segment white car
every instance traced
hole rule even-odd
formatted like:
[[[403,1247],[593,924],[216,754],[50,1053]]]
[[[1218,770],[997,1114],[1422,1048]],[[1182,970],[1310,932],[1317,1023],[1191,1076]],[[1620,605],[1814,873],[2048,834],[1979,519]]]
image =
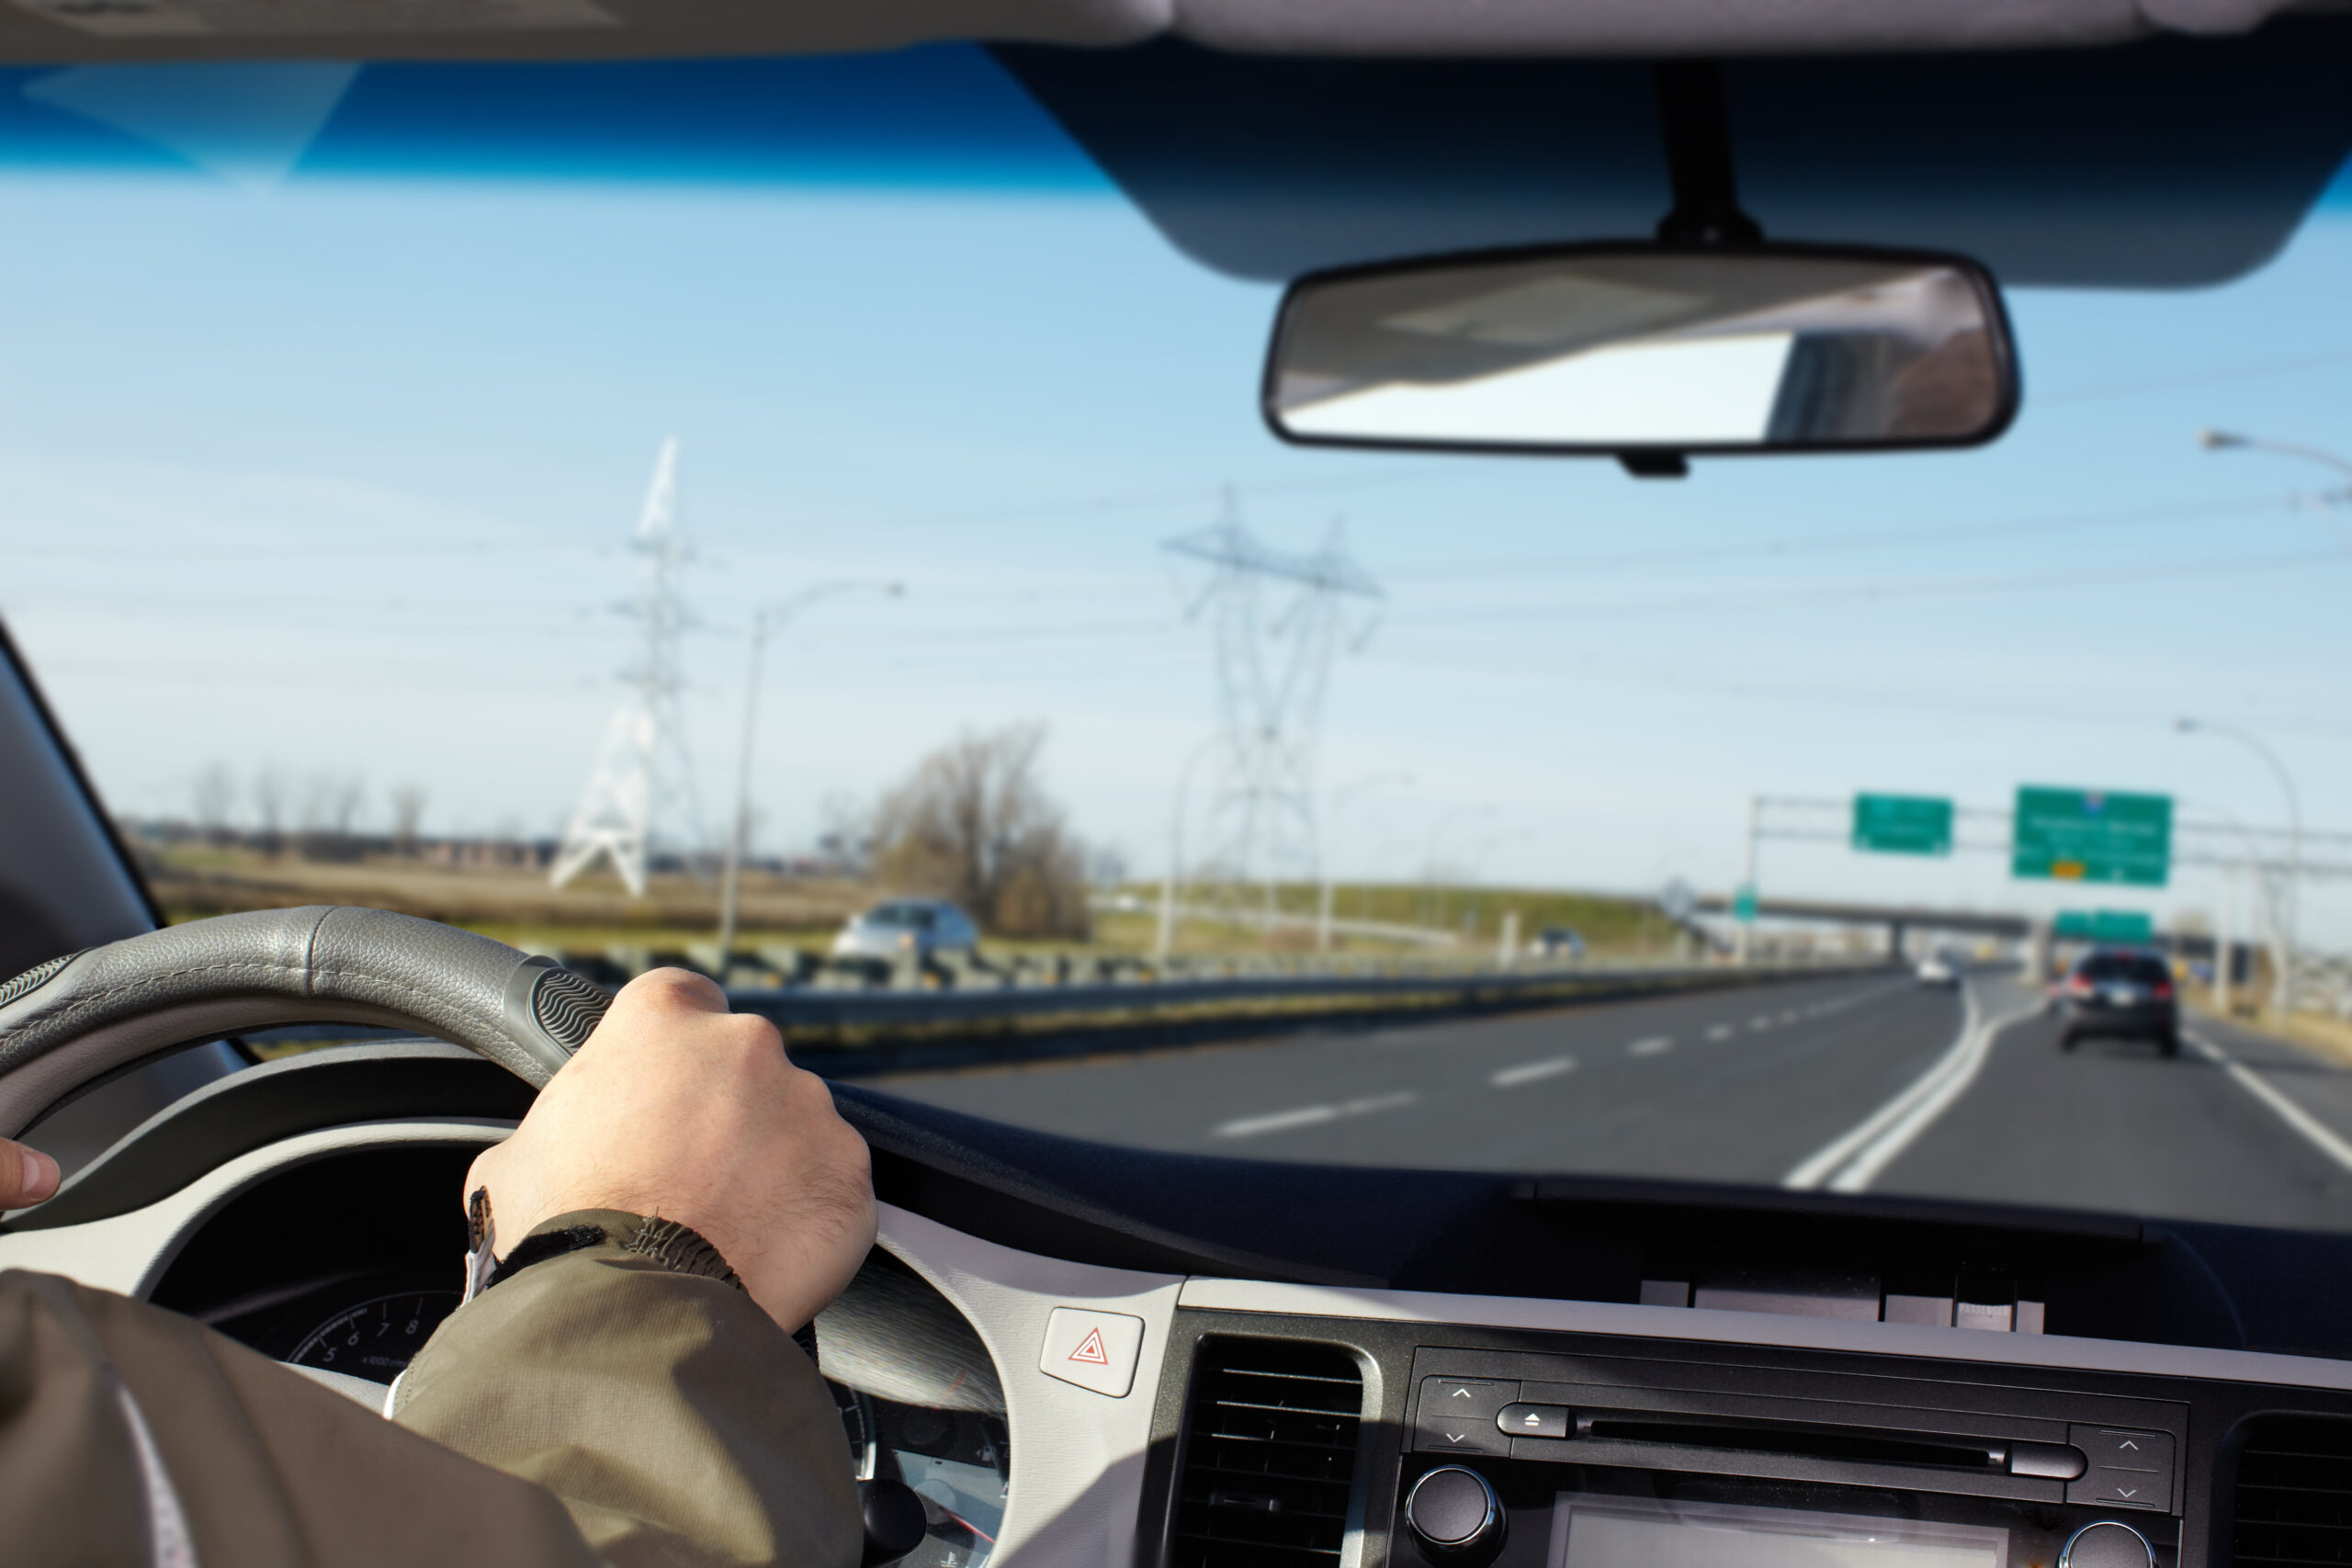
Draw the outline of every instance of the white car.
[[[888,962],[903,955],[925,960],[939,953],[954,951],[971,953],[977,949],[979,935],[975,922],[956,904],[938,899],[898,899],[882,903],[847,920],[830,949],[834,958]]]
[[[1962,961],[1955,954],[1942,950],[1930,953],[1917,964],[1916,973],[1918,985],[1929,987],[1957,987],[1960,983],[1963,968]]]

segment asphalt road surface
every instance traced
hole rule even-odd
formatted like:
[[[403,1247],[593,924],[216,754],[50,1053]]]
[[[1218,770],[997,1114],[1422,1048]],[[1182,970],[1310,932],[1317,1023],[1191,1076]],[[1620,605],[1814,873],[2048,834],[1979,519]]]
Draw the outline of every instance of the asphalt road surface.
[[[2301,1228],[2352,1229],[2352,1077],[2305,1053],[2216,1022],[2190,1020],[2177,1060],[2136,1042],[2086,1041],[2065,1054],[2038,997],[2004,976],[1973,976],[1962,992],[1922,988],[1904,976],[1793,983],[1481,1019],[881,1079],[877,1089],[1063,1134],[1163,1148],[1308,1161],[1680,1178],[1979,1199]]]

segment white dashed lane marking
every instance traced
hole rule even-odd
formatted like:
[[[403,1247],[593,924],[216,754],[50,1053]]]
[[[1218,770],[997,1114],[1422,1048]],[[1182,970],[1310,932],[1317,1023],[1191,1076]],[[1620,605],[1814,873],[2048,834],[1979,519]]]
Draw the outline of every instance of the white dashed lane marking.
[[[1670,1049],[1675,1043],[1670,1037],[1656,1036],[1634,1041],[1627,1047],[1628,1055],[1637,1057],[1655,1055]]]
[[[1706,1038],[1712,1041],[1719,1041],[1730,1038],[1736,1033],[1735,1026],[1728,1024],[1718,1024],[1709,1028],[1706,1032]]]
[[[1418,1101],[1419,1096],[1411,1091],[1401,1091],[1334,1104],[1315,1105],[1226,1122],[1213,1129],[1214,1135],[1222,1138],[1243,1138],[1324,1123],[1345,1118],[1408,1106]]]
[[[1491,1076],[1490,1082],[1497,1089],[1510,1088],[1574,1071],[1578,1064],[1574,1056],[1564,1056],[1523,1064],[1498,1071]]]

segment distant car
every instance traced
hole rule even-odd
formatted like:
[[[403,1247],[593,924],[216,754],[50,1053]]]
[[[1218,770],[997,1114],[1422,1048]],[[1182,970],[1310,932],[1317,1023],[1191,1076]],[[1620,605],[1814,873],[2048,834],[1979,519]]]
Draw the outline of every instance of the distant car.
[[[1530,950],[1535,956],[1582,959],[1586,954],[1586,943],[1578,931],[1567,927],[1549,927],[1539,931],[1530,944]]]
[[[1959,956],[1949,951],[1933,951],[1919,962],[1916,969],[1917,980],[1921,987],[1952,988],[1960,985],[1964,966]]]
[[[2058,990],[2064,1019],[2060,1047],[2070,1050],[2080,1039],[2101,1036],[2143,1039],[2154,1042],[2166,1056],[2179,1054],[2177,1004],[2171,971],[2164,959],[2149,953],[2096,949],[2078,958]]]
[[[885,902],[848,919],[830,949],[834,958],[888,964],[903,956],[925,961],[944,952],[976,952],[979,938],[977,925],[954,903],[933,899],[899,899]]]

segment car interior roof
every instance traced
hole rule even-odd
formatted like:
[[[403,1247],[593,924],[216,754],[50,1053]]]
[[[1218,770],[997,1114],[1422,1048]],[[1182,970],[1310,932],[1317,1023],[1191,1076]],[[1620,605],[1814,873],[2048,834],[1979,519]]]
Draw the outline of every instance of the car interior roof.
[[[1717,0],[1495,0],[1471,6],[1442,0],[1364,0],[1342,7],[1319,0],[866,0],[855,5],[774,5],[756,0],[537,0],[495,6],[457,0],[400,6],[397,28],[381,26],[388,7],[345,0],[287,6],[256,0],[155,0],[141,6],[90,6],[75,0],[24,0],[0,10],[0,62],[64,63],[265,58],[497,60],[599,59],[761,54],[884,49],[953,39],[1106,47],[1172,36],[1229,50],[1292,55],[1690,54],[2082,47],[2157,35],[2242,32],[2292,6],[2288,0],[2009,0],[1995,6],[1946,0],[1801,0],[1771,6],[1724,6]]]

